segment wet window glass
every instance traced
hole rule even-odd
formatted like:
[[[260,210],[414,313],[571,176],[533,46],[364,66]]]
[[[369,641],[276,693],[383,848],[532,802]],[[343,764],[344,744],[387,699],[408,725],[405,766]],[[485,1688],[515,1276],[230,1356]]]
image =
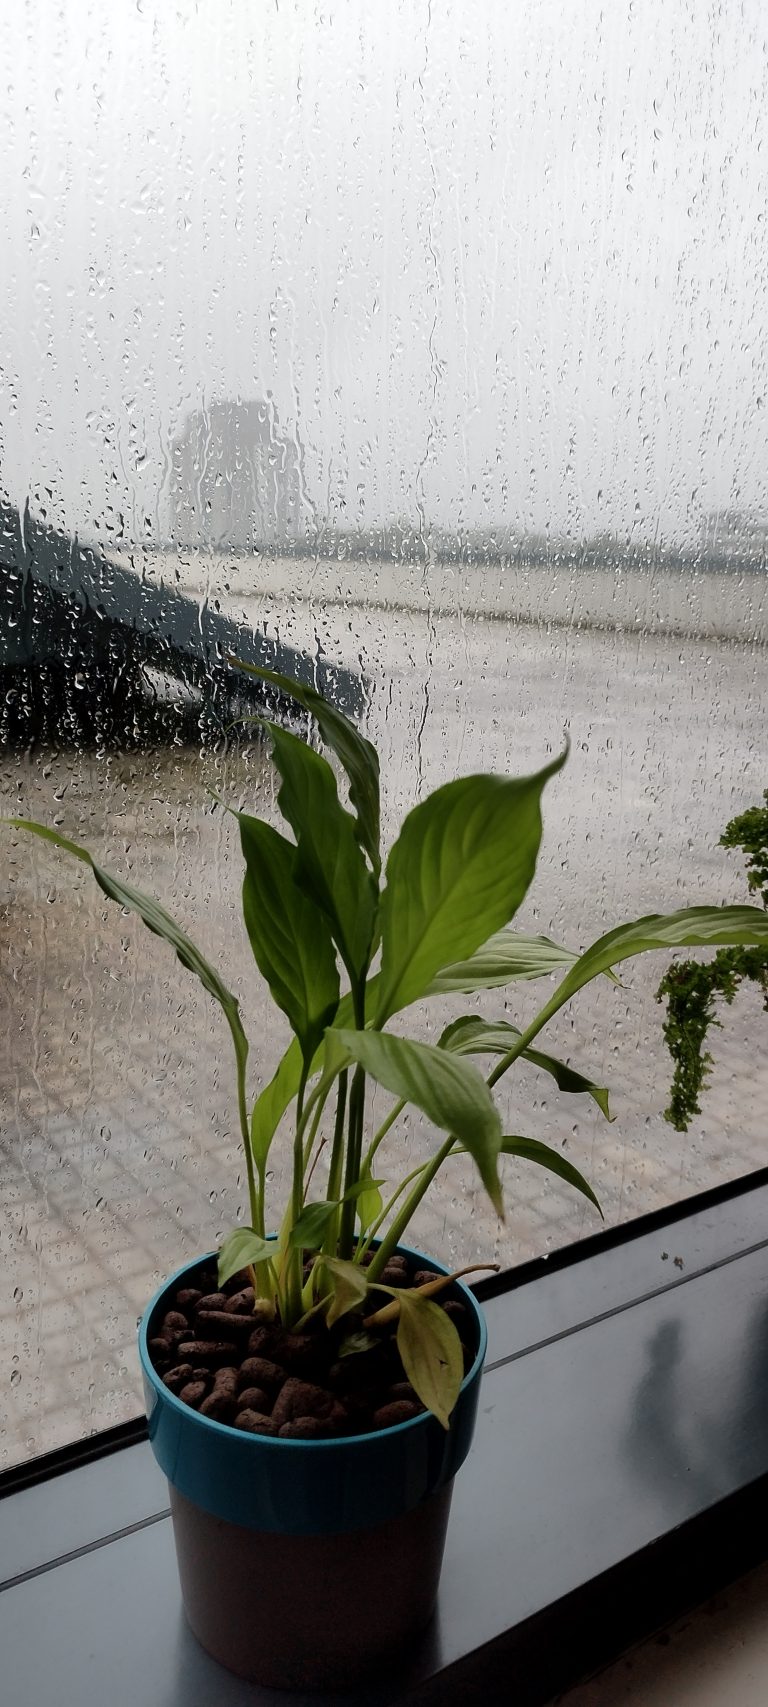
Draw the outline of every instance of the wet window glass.
[[[2,39],[4,281],[0,304],[0,758],[2,810],[44,820],[167,904],[237,992],[252,1040],[251,1092],[270,1077],[286,1038],[268,1005],[239,920],[240,863],[233,827],[212,796],[276,816],[275,788],[264,738],[233,720],[261,709],[249,683],[232,684],[228,652],[306,672],[359,720],[383,756],[385,842],[409,804],[460,770],[535,770],[571,739],[570,762],[546,793],[544,846],[519,927],[580,949],[614,922],[689,902],[747,900],[742,856],[717,845],[726,822],[768,788],[766,205],[766,19],[760,0],[706,9],[661,4],[361,4],[250,5],[45,3],[9,12]],[[0,1463],[17,1461],[139,1412],[136,1317],[160,1278],[224,1234],[245,1208],[230,1043],[221,1017],[171,954],[59,852],[3,830],[2,894]],[[502,1091],[506,1131],[546,1139],[589,1176],[613,1225],[763,1164],[768,1072],[760,990],[745,989],[709,1042],[715,1062],[703,1111],[682,1134],[664,1120],[671,1074],[655,992],[667,961],[654,957],[560,1013],[549,1046],[612,1090],[615,1123],[526,1063]],[[451,1163],[413,1228],[417,1240],[460,1261],[515,1262],[595,1231],[595,1211],[552,1175],[509,1161],[506,1224],[499,1225],[468,1165]],[[538,989],[522,984],[414,1014],[424,1038],[464,1011],[517,1022],[536,1009]],[[431,1130],[410,1116],[393,1139],[390,1168],[426,1155]],[[272,1151],[275,1193],[286,1179],[286,1145]]]

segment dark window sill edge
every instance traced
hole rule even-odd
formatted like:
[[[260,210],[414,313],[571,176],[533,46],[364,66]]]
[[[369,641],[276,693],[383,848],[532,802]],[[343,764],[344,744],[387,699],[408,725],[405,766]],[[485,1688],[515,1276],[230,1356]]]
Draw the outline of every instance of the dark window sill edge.
[[[530,1284],[540,1277],[566,1269],[603,1253],[675,1225],[701,1213],[768,1185],[768,1165],[628,1221],[604,1228],[577,1241],[560,1247],[549,1253],[528,1260],[474,1283],[472,1288],[481,1303]]]
[[[148,1439],[147,1420],[145,1416],[138,1416],[107,1429],[77,1439],[47,1453],[8,1467],[0,1473],[0,1500],[51,1479],[73,1471],[102,1458]]]

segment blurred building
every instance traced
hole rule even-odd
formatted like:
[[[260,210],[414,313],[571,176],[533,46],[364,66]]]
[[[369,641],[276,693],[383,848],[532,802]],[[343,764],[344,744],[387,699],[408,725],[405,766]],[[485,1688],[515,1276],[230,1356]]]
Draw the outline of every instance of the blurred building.
[[[226,400],[189,414],[172,447],[170,485],[172,538],[175,545],[242,552],[292,545],[298,537],[301,506],[301,455],[299,442],[280,431],[276,409],[270,401],[237,402]]]

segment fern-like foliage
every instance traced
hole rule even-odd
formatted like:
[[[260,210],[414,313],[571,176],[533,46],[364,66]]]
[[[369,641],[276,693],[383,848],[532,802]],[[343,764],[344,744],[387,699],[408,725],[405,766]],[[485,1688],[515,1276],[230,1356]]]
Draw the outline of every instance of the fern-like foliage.
[[[716,1004],[719,998],[730,1006],[743,980],[750,980],[762,991],[766,1013],[768,1009],[768,951],[757,946],[719,949],[711,962],[704,964],[691,960],[676,962],[669,969],[657,990],[657,1000],[667,1002],[667,1016],[662,1030],[674,1067],[670,1098],[664,1117],[679,1131],[686,1131],[693,1117],[701,1112],[700,1098],[711,1069],[712,1058],[705,1046],[710,1027],[718,1024]],[[765,805],[751,808],[729,821],[720,840],[721,847],[742,849],[747,855],[746,871],[749,890],[759,893],[764,907],[768,910],[768,789],[763,794]]]
[[[759,891],[764,908],[768,909],[768,789],[763,794],[764,806],[750,808],[729,822],[720,840],[720,845],[727,848],[741,848],[748,856],[746,865],[748,886],[751,892]]]

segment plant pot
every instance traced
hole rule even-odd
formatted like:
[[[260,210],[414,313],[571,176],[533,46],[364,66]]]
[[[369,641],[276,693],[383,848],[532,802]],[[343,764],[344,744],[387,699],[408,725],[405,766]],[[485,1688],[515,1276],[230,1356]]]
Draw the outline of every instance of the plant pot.
[[[471,1445],[487,1338],[483,1315],[472,1293],[458,1281],[452,1290],[471,1310],[476,1354],[463,1382],[447,1433],[429,1412],[377,1433],[322,1440],[293,1440],[251,1435],[197,1413],[169,1391],[152,1365],[147,1346],[177,1287],[216,1261],[210,1254],[179,1270],[156,1295],[143,1316],[139,1337],[151,1445],[170,1485],[174,1534],[185,1610],[192,1629],[209,1653],[239,1675],[275,1688],[341,1687],[391,1664],[429,1620],[435,1605],[454,1476]],[[438,1273],[449,1272],[432,1259],[402,1247],[403,1254]]]

